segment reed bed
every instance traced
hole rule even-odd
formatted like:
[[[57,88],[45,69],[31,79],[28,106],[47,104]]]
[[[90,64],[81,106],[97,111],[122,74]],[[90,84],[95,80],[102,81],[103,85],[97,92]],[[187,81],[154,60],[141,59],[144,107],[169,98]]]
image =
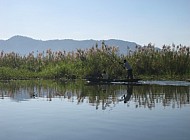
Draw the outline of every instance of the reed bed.
[[[91,76],[99,76],[103,71],[107,72],[110,78],[122,78],[126,77],[126,71],[119,62],[123,62],[124,59],[127,59],[133,68],[134,75],[141,76],[166,76],[171,78],[176,77],[185,77],[189,78],[190,72],[190,59],[189,55],[190,51],[190,47],[185,46],[181,45],[174,45],[170,46],[164,45],[161,50],[156,48],[151,44],[146,45],[142,47],[136,47],[136,51],[133,52],[129,50],[126,55],[119,55],[117,47],[113,46],[107,46],[103,41],[101,47],[96,44],[91,48],[83,50],[79,49],[75,52],[70,52],[60,51],[54,52],[50,49],[44,52],[39,52],[35,55],[34,52],[29,53],[28,55],[22,56],[13,52],[9,53],[5,53],[2,51],[0,55],[0,79],[32,79],[36,78],[53,79],[61,79],[59,78],[68,79],[83,78]]]
[[[134,54],[130,56],[133,61],[134,69],[135,67],[136,72],[142,75],[155,75],[157,76],[164,75],[172,78],[179,77],[189,76],[190,72],[190,55],[189,57],[190,51],[190,47],[183,46],[181,45],[177,45],[177,47],[174,43],[172,46],[168,45],[163,45],[162,49],[156,49],[153,44],[149,44],[146,46],[142,47],[138,47]]]

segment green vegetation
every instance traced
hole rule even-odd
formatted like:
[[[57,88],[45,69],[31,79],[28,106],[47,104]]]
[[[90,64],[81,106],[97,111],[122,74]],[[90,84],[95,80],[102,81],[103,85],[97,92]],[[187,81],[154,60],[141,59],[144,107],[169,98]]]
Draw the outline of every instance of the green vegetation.
[[[175,46],[174,44],[171,46],[165,46],[165,44],[161,50],[156,50],[154,46],[150,44],[147,45],[149,46],[145,46],[141,48],[137,48],[137,51],[131,56],[134,68],[135,68],[137,73],[141,75],[150,75],[154,78],[156,77],[168,79],[181,79],[189,77],[190,73],[190,47],[182,46],[183,45]]]
[[[11,53],[5,53],[2,51],[0,55],[0,79],[4,80],[15,79],[34,79],[38,78],[47,79],[80,79],[84,78],[88,76],[95,76],[101,74],[104,70],[108,73],[110,78],[123,78],[126,76],[126,72],[123,68],[119,62],[122,62],[126,58],[132,66],[134,74],[138,77],[151,79],[150,78],[158,79],[162,78],[169,79],[190,79],[190,48],[182,45],[176,46],[175,45],[169,46],[164,45],[162,49],[158,50],[152,44],[142,47],[137,47],[135,52],[131,52],[129,49],[128,55],[118,55],[118,48],[113,46],[106,46],[103,41],[101,46],[99,48],[97,44],[90,49],[82,50],[80,49],[75,52],[64,52],[66,51],[53,52],[50,50],[37,54],[31,53],[26,56],[21,56],[13,52]]]

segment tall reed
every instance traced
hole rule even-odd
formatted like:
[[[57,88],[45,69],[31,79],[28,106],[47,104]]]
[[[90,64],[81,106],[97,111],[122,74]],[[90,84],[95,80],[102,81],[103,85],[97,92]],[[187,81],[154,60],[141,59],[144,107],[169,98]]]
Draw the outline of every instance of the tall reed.
[[[165,45],[160,49],[155,48],[154,45],[150,44],[146,45],[148,46],[140,47],[137,48],[137,49],[131,57],[134,61],[133,60],[134,63],[133,64],[135,69],[138,74],[157,75],[166,75],[173,76],[177,75],[180,76],[185,75],[189,75],[190,73],[190,59],[189,54],[190,48],[182,45],[176,46],[173,44],[172,46],[168,45],[169,46]],[[136,67],[135,65],[136,62]]]
[[[89,49],[79,49],[75,52],[70,52],[60,51],[54,52],[50,49],[44,52],[38,52],[37,55],[32,52],[27,55],[23,56],[13,52],[9,53],[4,53],[3,50],[0,54],[0,79],[20,79],[41,78],[45,78],[49,79],[56,78],[84,78],[88,76],[99,76],[103,71],[107,72],[110,78],[122,78],[126,77],[126,71],[119,63],[126,59],[127,59],[132,66],[135,75],[154,75],[159,76],[166,75],[170,77],[189,75],[190,73],[190,57],[189,55],[190,51],[190,47],[185,46],[181,45],[165,45],[160,49],[156,48],[151,43],[145,46],[141,47],[137,46],[134,52],[130,51],[125,55],[119,55],[117,47],[113,46],[107,46],[103,41],[101,46],[98,46],[98,44]]]

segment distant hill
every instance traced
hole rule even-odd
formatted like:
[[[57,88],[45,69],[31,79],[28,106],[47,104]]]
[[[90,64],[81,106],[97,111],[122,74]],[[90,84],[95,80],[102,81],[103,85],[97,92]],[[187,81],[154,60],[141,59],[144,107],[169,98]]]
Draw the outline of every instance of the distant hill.
[[[45,41],[33,39],[28,37],[20,36],[14,36],[7,40],[0,40],[0,51],[9,52],[13,52],[18,53],[22,55],[25,55],[33,51],[34,53],[38,52],[42,52],[47,50],[50,49],[53,51],[62,51],[64,50],[68,52],[71,51],[75,51],[78,49],[86,49],[96,45],[97,42],[99,47],[100,47],[103,40],[74,40],[70,39],[56,40],[49,40]],[[133,42],[124,41],[122,40],[111,39],[109,40],[104,40],[106,45],[111,46],[115,46],[119,47],[120,53],[127,54],[128,48],[133,51],[138,44],[137,44]]]

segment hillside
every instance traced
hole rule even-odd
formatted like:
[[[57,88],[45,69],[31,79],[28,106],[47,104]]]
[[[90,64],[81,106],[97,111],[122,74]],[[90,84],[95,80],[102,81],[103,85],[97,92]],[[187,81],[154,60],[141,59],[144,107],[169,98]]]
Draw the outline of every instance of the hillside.
[[[47,50],[50,49],[53,51],[65,50],[66,51],[75,51],[78,49],[84,49],[91,48],[93,45],[94,47],[97,42],[99,47],[100,45],[101,47],[102,40],[74,40],[70,39],[56,40],[49,40],[45,41],[33,39],[28,37],[20,36],[14,36],[9,39],[5,40],[0,40],[0,51],[9,52],[13,52],[18,53],[22,55],[25,55],[33,51],[34,53],[38,52],[42,52]],[[111,40],[104,40],[106,45],[119,47],[120,53],[126,54],[129,48],[134,51],[137,44],[133,42],[126,41],[113,39],[109,39]]]

